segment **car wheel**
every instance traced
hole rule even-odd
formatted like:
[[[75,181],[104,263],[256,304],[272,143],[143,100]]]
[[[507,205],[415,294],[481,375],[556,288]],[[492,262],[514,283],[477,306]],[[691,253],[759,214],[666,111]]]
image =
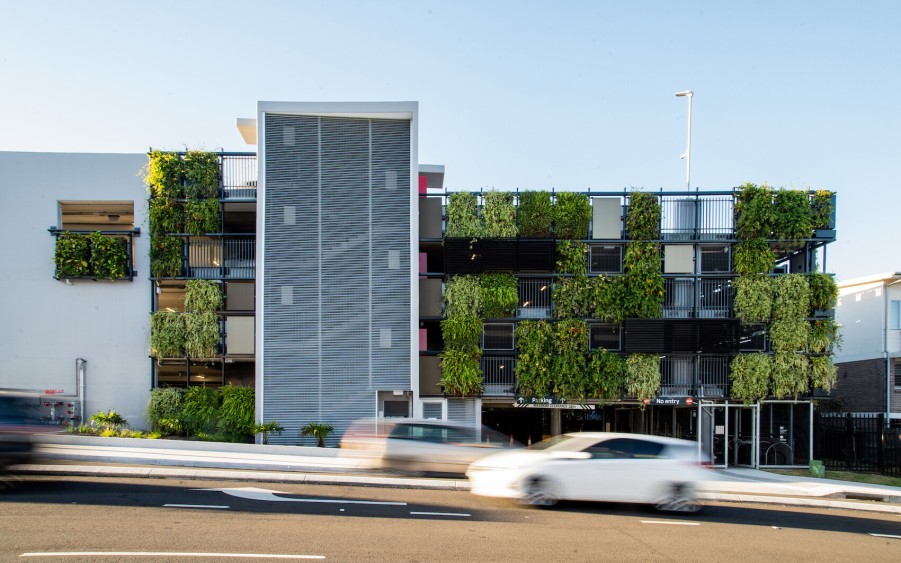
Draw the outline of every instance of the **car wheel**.
[[[524,502],[532,506],[549,507],[556,505],[559,499],[554,493],[549,483],[546,479],[538,478],[532,478],[526,484]]]
[[[701,510],[702,506],[698,501],[691,486],[683,483],[676,483],[671,485],[665,499],[654,506],[658,511],[668,512],[695,513]]]

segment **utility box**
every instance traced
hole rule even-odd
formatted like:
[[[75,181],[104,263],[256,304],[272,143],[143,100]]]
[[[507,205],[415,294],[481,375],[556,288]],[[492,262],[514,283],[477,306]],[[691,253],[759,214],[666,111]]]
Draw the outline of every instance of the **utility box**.
[[[809,473],[811,477],[824,478],[825,476],[825,468],[822,461],[818,460],[809,460]]]

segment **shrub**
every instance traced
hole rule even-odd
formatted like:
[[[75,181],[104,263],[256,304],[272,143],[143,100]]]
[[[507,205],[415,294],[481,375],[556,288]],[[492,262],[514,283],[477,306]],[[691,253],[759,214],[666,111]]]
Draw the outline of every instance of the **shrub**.
[[[588,260],[589,248],[587,244],[569,240],[558,241],[556,248],[557,252],[557,272],[561,274],[578,275],[585,275],[588,271]]]
[[[300,433],[301,436],[312,436],[316,438],[317,442],[317,447],[325,447],[325,441],[330,434],[333,433],[334,429],[333,425],[326,423],[318,423],[314,421],[301,428]]]
[[[772,357],[771,387],[773,396],[777,399],[791,397],[796,399],[808,390],[809,374],[809,367],[807,355],[790,352],[778,352]]]
[[[811,195],[810,202],[810,212],[812,225],[814,229],[828,229],[833,227],[834,213],[834,209],[832,201],[834,196],[833,192],[826,190],[817,190]]]
[[[190,201],[186,204],[184,209],[185,219],[185,227],[187,232],[194,235],[200,235],[208,233],[216,233],[221,231],[221,203],[216,199],[204,199],[206,200]]]
[[[217,417],[220,400],[220,393],[214,388],[193,386],[186,389],[183,395],[181,418],[184,431],[191,436],[204,432],[213,432],[217,426]]]
[[[781,319],[773,321],[770,327],[770,338],[772,349],[777,352],[790,352],[806,350],[810,337],[811,324],[804,319]]]
[[[117,236],[106,236],[97,231],[90,235],[91,247],[91,267],[93,276],[102,279],[118,279],[126,276],[127,252],[127,244],[125,239]]]
[[[183,262],[182,252],[183,246],[183,240],[179,237],[159,236],[152,238],[150,255],[151,269],[152,276],[156,278],[173,277],[179,276],[182,270]]]
[[[217,355],[221,337],[218,314],[211,312],[201,313],[184,313],[186,335],[184,343],[185,353],[191,358],[211,358]]]
[[[184,197],[183,181],[184,175],[184,162],[175,152],[152,151],[148,156],[148,163],[146,169],[145,179],[149,186],[149,190],[153,197],[167,199],[180,199]]]
[[[827,356],[813,356],[809,358],[810,380],[810,389],[822,389],[828,392],[832,390],[835,385],[837,378],[837,370],[831,357]]]
[[[775,193],[773,212],[774,217],[773,226],[773,236],[780,241],[780,246],[785,249],[799,248],[801,244],[797,240],[810,238],[813,233],[813,225],[811,219],[809,198],[806,191],[781,189]]]
[[[440,325],[445,349],[454,349],[468,351],[479,347],[483,323],[481,319],[475,316],[467,315],[458,315],[442,320]]]
[[[555,393],[568,400],[584,401],[587,397],[588,383],[586,368],[586,356],[588,344],[588,329],[585,321],[573,320],[565,320],[556,323],[554,327],[553,340],[555,351],[551,364],[551,370],[553,374]]]
[[[181,415],[181,408],[184,390],[176,388],[165,388],[159,387],[152,390],[149,402],[146,411],[148,421],[152,431],[160,432],[164,432],[170,428],[169,426],[162,424],[162,420],[168,420],[179,419]]]
[[[194,150],[187,152],[184,157],[183,164],[184,177],[186,181],[185,192],[186,197],[190,199],[199,199],[214,198],[218,195],[219,181],[219,162],[217,153]]]
[[[253,435],[255,408],[254,388],[227,385],[220,388],[221,404],[217,425],[218,429],[227,440],[235,442],[247,442],[252,440]]]
[[[591,317],[611,323],[619,324],[624,320],[622,304],[622,291],[623,285],[620,277],[605,276],[601,275],[589,279],[590,291],[590,300],[589,304]]]
[[[189,280],[186,282],[185,301],[185,309],[189,312],[216,312],[221,308],[223,300],[222,297],[221,284],[215,281],[209,280]]]
[[[559,319],[576,319],[589,317],[592,313],[591,301],[592,293],[589,278],[583,275],[559,279],[554,286],[552,296],[554,316]]]
[[[739,242],[735,247],[733,270],[737,273],[742,275],[761,274],[769,273],[773,268],[775,264],[775,255],[764,238],[758,238]]]
[[[806,318],[810,310],[810,290],[807,276],[802,274],[788,274],[774,277],[772,281],[773,295],[773,319],[801,319]]]
[[[167,200],[154,199],[150,201],[148,212],[148,218],[151,237],[153,238],[173,233],[182,233],[184,229],[185,219],[185,213],[184,208],[181,204]]]

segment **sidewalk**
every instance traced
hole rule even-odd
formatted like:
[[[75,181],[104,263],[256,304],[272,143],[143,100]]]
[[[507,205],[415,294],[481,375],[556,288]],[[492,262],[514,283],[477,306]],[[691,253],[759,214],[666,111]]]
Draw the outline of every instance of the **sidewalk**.
[[[468,480],[462,479],[416,478],[379,475],[367,472],[365,459],[343,449],[186,441],[95,437],[59,434],[45,437],[36,449],[39,458],[67,462],[63,464],[28,464],[17,466],[21,472],[57,475],[96,475],[124,477],[241,480],[245,481],[359,485],[460,490],[469,490]],[[901,514],[901,488],[805,477],[788,476],[747,468],[730,468],[711,471],[712,478],[701,486],[701,499],[712,501],[771,504],[857,510]]]

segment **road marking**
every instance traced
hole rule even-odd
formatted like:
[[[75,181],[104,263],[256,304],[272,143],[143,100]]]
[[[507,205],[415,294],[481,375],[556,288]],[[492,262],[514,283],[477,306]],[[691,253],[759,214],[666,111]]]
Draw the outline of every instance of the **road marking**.
[[[210,557],[240,558],[298,559],[325,559],[325,556],[315,555],[273,554],[223,553],[189,552],[32,552],[20,554],[20,557],[119,557],[127,556],[142,557]]]
[[[184,504],[164,504],[164,507],[190,508],[196,508],[219,509],[228,509],[231,507],[227,505],[206,505]]]
[[[372,505],[403,506],[408,504],[404,502],[376,501],[348,500],[323,499],[287,498],[276,496],[276,494],[291,494],[284,492],[251,487],[244,487],[242,488],[232,488],[192,489],[203,491],[218,491],[233,496],[246,499],[262,501],[279,502],[295,502],[318,503],[343,504]]]
[[[671,521],[649,520],[642,520],[639,522],[646,524],[653,524],[674,525],[695,526],[699,526],[701,523],[691,522]]]
[[[870,533],[869,535],[873,536],[874,537],[878,537],[894,539],[901,539],[901,535],[890,535],[884,534]]]
[[[462,513],[436,512],[419,512],[411,511],[410,514],[413,515],[421,515],[444,516],[470,517],[472,514]]]

